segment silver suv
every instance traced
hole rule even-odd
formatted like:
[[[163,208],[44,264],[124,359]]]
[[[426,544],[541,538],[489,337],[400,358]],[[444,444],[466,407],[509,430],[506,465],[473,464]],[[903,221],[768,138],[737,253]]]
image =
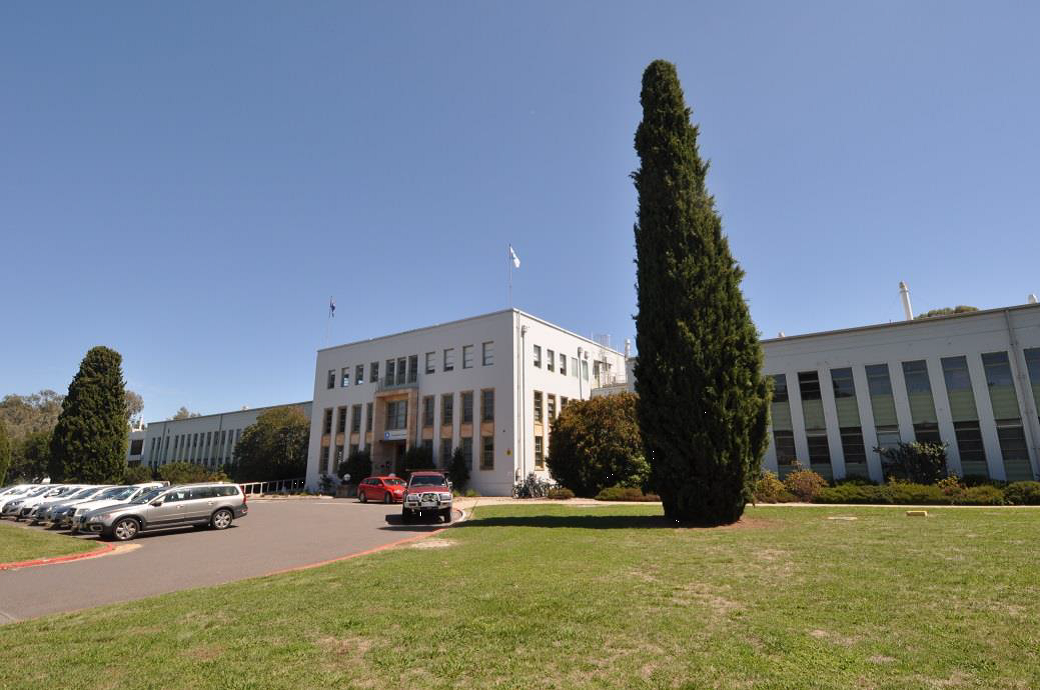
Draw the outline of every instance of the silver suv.
[[[230,526],[233,520],[247,515],[248,508],[245,496],[238,485],[223,483],[206,483],[164,487],[145,492],[129,503],[99,508],[82,516],[82,529],[89,532],[98,533],[104,538],[126,541],[134,538],[139,532],[191,525],[199,527],[206,526],[221,530]]]

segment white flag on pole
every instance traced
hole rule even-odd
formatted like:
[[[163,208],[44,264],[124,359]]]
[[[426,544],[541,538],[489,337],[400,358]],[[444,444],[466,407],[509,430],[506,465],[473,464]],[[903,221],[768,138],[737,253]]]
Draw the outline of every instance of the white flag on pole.
[[[509,244],[509,250],[512,262],[514,267],[519,268],[520,266],[520,260],[513,248]]]

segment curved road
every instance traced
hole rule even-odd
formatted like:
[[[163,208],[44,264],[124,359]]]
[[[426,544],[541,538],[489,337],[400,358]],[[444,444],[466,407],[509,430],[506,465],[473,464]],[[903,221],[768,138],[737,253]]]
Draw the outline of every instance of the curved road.
[[[390,525],[385,517],[400,513],[399,505],[360,504],[352,499],[332,500],[250,500],[248,515],[223,531],[184,528],[143,534],[132,542],[130,550],[90,559],[0,572],[0,624],[58,612],[67,612],[190,588],[214,585],[335,559],[438,529],[441,525]],[[6,519],[0,529],[22,529]]]

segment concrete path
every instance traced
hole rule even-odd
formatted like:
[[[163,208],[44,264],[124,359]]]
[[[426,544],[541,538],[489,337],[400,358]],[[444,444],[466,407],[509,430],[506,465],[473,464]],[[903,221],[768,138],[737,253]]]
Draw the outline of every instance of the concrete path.
[[[401,513],[400,505],[360,504],[353,499],[249,501],[250,514],[223,531],[184,528],[144,534],[113,554],[91,559],[0,572],[0,624],[58,612],[67,612],[190,588],[214,585],[335,559],[438,529],[440,525],[390,525],[385,517]],[[41,529],[20,526],[5,519],[0,529]]]

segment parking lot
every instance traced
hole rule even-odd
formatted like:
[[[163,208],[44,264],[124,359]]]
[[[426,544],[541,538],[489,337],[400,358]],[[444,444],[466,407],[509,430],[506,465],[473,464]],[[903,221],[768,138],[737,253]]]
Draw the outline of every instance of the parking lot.
[[[249,515],[223,531],[199,530],[190,527],[142,534],[112,555],[72,562],[0,572],[0,624],[53,613],[71,611],[196,587],[208,586],[314,564],[369,550],[398,540],[436,529],[440,526],[388,524],[386,517],[400,514],[400,505],[360,504],[352,499],[322,500],[249,500]],[[7,519],[4,528],[17,528]]]

